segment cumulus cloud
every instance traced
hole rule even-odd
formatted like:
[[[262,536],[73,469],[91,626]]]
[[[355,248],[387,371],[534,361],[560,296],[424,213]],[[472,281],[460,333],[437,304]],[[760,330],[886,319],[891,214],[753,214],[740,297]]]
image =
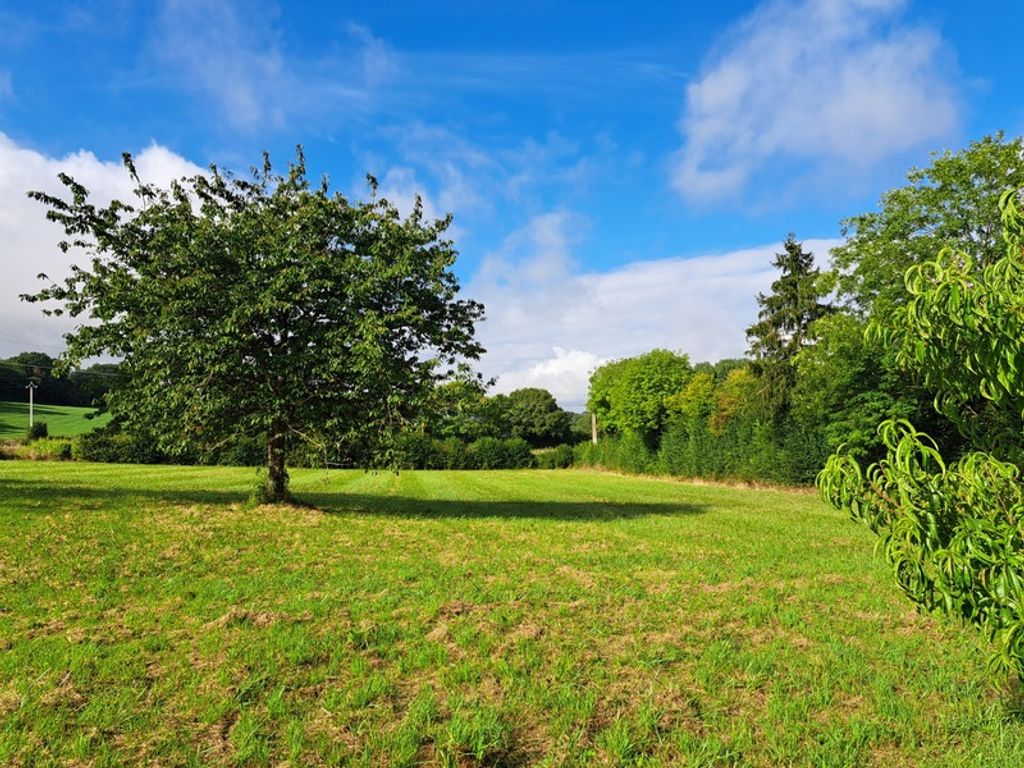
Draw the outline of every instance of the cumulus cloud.
[[[35,292],[43,285],[36,277],[42,272],[57,281],[69,274],[69,268],[82,254],[64,254],[56,246],[64,234],[59,227],[45,219],[46,207],[26,196],[31,189],[59,195],[63,189],[57,178],[58,173],[66,172],[89,189],[96,204],[105,204],[114,198],[129,199],[133,183],[119,161],[105,162],[86,150],[55,158],[20,145],[0,132],[0,267],[4,276],[0,290],[0,357],[31,349],[58,354],[62,349],[60,335],[72,329],[82,319],[44,317],[39,306],[20,302],[18,294]],[[153,143],[135,156],[136,168],[143,181],[163,184],[180,177],[200,173],[202,169],[164,147]]]
[[[719,40],[704,64],[702,76],[687,88],[685,110],[681,123],[685,143],[675,158],[671,179],[674,187],[691,202],[704,202],[737,193],[771,162],[796,162],[812,173],[862,173],[888,157],[948,137],[958,124],[958,104],[952,81],[952,55],[940,35],[930,27],[901,23],[900,15],[905,0],[768,0]]]
[[[589,373],[606,360],[636,355],[658,347],[686,352],[694,362],[742,356],[746,348],[745,330],[757,316],[756,294],[767,291],[777,274],[770,265],[773,254],[781,250],[781,242],[724,253],[635,262],[602,273],[576,269],[572,253],[585,228],[585,221],[567,212],[540,215],[508,238],[500,249],[490,255],[466,292],[485,303],[487,316],[478,333],[488,351],[480,366],[487,377],[497,376],[497,391],[508,391],[524,386],[544,387],[553,393],[563,407],[579,409],[585,403]],[[804,247],[822,257],[838,240],[807,240]]]

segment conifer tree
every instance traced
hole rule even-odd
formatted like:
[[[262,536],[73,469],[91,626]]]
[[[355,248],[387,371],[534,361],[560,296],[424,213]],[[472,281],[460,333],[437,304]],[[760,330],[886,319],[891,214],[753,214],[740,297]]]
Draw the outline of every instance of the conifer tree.
[[[819,282],[819,270],[814,267],[814,255],[806,251],[791,232],[785,241],[783,252],[776,254],[772,263],[782,274],[771,284],[771,294],[758,294],[757,301],[759,306],[758,321],[749,327],[746,332],[754,371],[761,379],[764,403],[770,414],[776,416],[786,411],[795,376],[794,358],[800,350],[812,342],[811,323],[833,310],[831,305],[822,301],[823,297]]]

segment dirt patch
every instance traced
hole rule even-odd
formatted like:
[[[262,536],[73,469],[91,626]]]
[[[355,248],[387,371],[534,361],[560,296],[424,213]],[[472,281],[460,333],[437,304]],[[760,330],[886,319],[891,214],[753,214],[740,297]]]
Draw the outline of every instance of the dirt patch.
[[[21,698],[12,687],[0,691],[0,715],[9,715],[19,708],[21,704]]]
[[[86,698],[76,689],[69,670],[61,679],[56,686],[42,695],[39,702],[48,707],[64,707],[79,708],[86,702]]]
[[[556,569],[557,573],[569,579],[587,589],[592,589],[597,585],[591,573],[566,565],[562,565]]]
[[[313,615],[308,612],[294,616],[266,611],[251,611],[246,609],[232,608],[220,617],[203,625],[202,629],[225,628],[234,626],[245,625],[260,627],[268,627],[280,622],[296,623],[310,621]]]

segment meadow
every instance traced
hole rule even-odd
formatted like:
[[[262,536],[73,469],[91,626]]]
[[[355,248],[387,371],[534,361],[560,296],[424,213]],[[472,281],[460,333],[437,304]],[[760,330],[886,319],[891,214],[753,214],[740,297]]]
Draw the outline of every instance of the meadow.
[[[247,500],[256,472],[245,468],[94,465],[85,463],[1,462],[0,478],[0,765],[35,765],[742,766],[1014,766],[1024,764],[1024,726],[1012,695],[987,674],[979,639],[971,632],[914,612],[872,550],[872,537],[806,492],[709,486],[581,471],[401,472],[296,470],[292,490],[315,508],[255,506]]]
[[[107,423],[110,417],[108,413],[89,418],[95,412],[94,408],[57,405],[45,405],[35,404],[34,409],[34,418],[36,422],[45,422],[50,436],[71,437],[91,431]],[[24,438],[28,428],[29,410],[27,402],[0,401],[0,440]]]

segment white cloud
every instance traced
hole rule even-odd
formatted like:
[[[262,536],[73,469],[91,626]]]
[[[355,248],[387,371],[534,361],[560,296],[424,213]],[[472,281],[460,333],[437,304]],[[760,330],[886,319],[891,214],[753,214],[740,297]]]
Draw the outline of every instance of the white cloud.
[[[45,317],[39,305],[19,301],[19,294],[37,292],[44,284],[36,277],[41,272],[58,281],[69,275],[69,268],[82,254],[63,254],[57,246],[64,234],[59,226],[46,220],[46,207],[27,197],[27,191],[36,190],[59,195],[64,190],[57,178],[58,173],[66,172],[89,189],[94,203],[105,204],[115,198],[130,199],[133,183],[121,163],[100,161],[92,152],[79,151],[56,159],[20,145],[0,132],[0,269],[4,277],[0,289],[0,357],[31,349],[58,354],[62,349],[61,334],[71,330],[80,319]],[[144,181],[163,184],[180,177],[200,173],[202,169],[160,145],[152,144],[135,156],[136,169]]]
[[[767,291],[777,274],[770,265],[773,254],[781,250],[781,243],[723,253],[635,262],[603,273],[575,270],[572,249],[579,241],[586,222],[570,214],[562,212],[539,216],[508,238],[499,250],[487,258],[478,275],[467,285],[466,294],[484,302],[488,314],[478,333],[488,351],[480,365],[485,375],[498,377],[497,391],[508,391],[524,386],[541,386],[552,392],[564,408],[581,408],[585,400],[589,373],[604,361],[638,354],[660,347],[686,352],[694,362],[742,356],[746,348],[745,329],[757,318],[756,294]],[[823,257],[837,240],[806,240],[805,248]]]
[[[166,0],[152,42],[153,59],[162,66],[162,74],[170,84],[200,93],[213,101],[233,127],[243,130],[286,127],[295,117],[308,118],[343,108],[349,111],[369,106],[376,89],[393,78],[398,69],[398,57],[386,44],[364,27],[350,23],[340,34],[336,46],[329,55],[315,57],[286,55],[281,38],[273,25],[275,13],[263,7],[253,7],[230,0]]]
[[[948,137],[958,123],[958,104],[951,79],[952,55],[938,33],[928,27],[902,24],[899,17],[905,0],[768,0],[735,26],[712,50],[700,79],[687,88],[685,113],[680,123],[685,143],[673,162],[672,185],[691,202],[705,202],[740,192],[754,176],[772,162],[795,161],[812,174],[861,174],[887,157]]]
[[[551,350],[553,356],[531,365],[524,370],[506,372],[500,375],[494,391],[508,393],[519,388],[536,387],[546,389],[565,407],[582,410],[589,383],[589,373],[609,360],[592,353],[581,350],[570,350],[555,346]]]

